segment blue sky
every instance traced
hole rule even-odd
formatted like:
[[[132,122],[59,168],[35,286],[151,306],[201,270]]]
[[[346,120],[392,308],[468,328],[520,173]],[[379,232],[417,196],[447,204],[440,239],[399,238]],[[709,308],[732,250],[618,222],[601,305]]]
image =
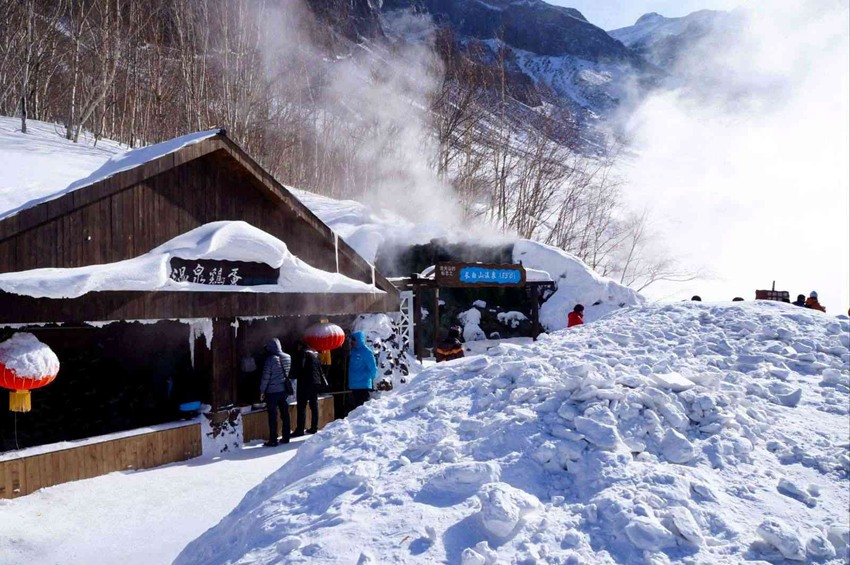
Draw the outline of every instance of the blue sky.
[[[575,8],[581,11],[590,22],[607,30],[614,29],[631,25],[642,15],[649,12],[657,12],[663,16],[672,17],[683,16],[701,9],[714,9],[725,10],[732,9],[744,3],[743,0],[545,0],[550,3]]]

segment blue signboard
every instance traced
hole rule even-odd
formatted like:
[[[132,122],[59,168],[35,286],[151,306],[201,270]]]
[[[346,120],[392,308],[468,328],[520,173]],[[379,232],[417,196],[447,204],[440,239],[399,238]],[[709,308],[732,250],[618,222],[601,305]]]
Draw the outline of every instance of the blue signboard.
[[[457,263],[439,263],[436,269],[436,279],[439,286],[449,287],[486,286],[523,286],[525,282],[525,270],[521,265],[505,264]]]
[[[522,279],[522,275],[521,271],[514,269],[497,269],[477,267],[464,267],[460,269],[459,279],[461,283],[471,284],[488,283],[500,285],[517,285],[521,283]]]

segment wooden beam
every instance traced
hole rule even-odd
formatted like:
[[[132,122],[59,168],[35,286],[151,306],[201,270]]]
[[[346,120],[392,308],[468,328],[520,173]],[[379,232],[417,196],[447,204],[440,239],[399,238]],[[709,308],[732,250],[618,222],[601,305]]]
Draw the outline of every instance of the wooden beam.
[[[421,290],[421,288],[414,286],[413,302],[414,318],[414,348],[417,359],[421,362],[423,359],[422,326]]]
[[[213,333],[211,347],[211,365],[210,369],[211,385],[211,404],[214,411],[235,403],[237,396],[237,379],[238,375],[235,328],[235,319],[223,318],[213,319]]]
[[[81,323],[95,321],[195,318],[231,318],[255,316],[267,316],[272,317],[322,314],[327,315],[390,312],[399,310],[398,294],[372,293],[282,293],[206,292],[156,291],[150,292],[123,292],[106,291],[89,293],[79,298],[69,299],[34,298],[0,292],[0,323]]]
[[[440,288],[434,288],[433,307],[433,313],[432,311],[433,318],[432,322],[433,326],[433,347],[435,351],[439,343],[440,325],[440,307],[439,303],[440,297]]]
[[[532,308],[532,337],[535,341],[541,332],[539,318],[539,285],[530,285]]]

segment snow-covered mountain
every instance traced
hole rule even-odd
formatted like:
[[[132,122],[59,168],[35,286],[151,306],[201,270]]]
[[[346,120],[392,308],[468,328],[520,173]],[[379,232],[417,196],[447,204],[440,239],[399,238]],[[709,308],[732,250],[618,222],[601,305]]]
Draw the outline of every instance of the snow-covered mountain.
[[[486,354],[440,365],[422,372],[396,393],[363,406],[306,442],[290,462],[249,493],[229,516],[184,549],[176,565],[210,565],[224,563],[446,563],[468,565],[507,563],[738,563],[747,561],[845,563],[848,558],[848,507],[850,496],[848,441],[850,322],[783,303],[719,304],[689,303],[625,309],[593,324],[550,335],[529,347],[501,344]]]
[[[608,31],[610,36],[618,40],[651,63],[663,69],[673,70],[682,53],[687,51],[710,34],[722,30],[731,30],[740,20],[740,14],[733,12],[701,10],[682,17],[668,18],[656,13],[649,13],[639,18],[633,26]]]
[[[437,25],[450,27],[460,40],[468,46],[483,47],[494,61],[503,47],[507,49],[507,56],[502,58],[507,70],[515,76],[525,77],[538,92],[529,98],[570,110],[579,126],[592,126],[601,117],[613,111],[636,85],[651,84],[660,78],[660,73],[637,54],[588,20],[577,10],[550,4],[540,0],[385,0],[382,12],[414,7],[431,15]]]

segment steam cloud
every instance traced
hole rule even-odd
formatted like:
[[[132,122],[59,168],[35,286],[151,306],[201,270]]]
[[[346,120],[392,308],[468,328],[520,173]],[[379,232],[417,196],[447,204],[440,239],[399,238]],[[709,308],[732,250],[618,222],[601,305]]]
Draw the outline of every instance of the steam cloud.
[[[831,313],[845,313],[850,301],[850,75],[850,35],[847,3],[843,0],[754,2],[733,14],[740,23],[704,40],[682,58],[676,75],[684,80],[677,88],[662,90],[645,99],[624,124],[639,155],[625,170],[626,192],[635,208],[650,205],[663,242],[693,269],[708,268],[714,276],[685,285],[662,284],[648,288],[650,298],[684,298],[697,293],[707,300],[729,300],[736,295],[751,299],[756,288],[769,288],[774,279],[778,288],[795,294],[816,290]]]
[[[389,210],[415,223],[415,233],[411,233],[410,224],[398,228],[404,234],[382,233],[384,239],[403,238],[407,241],[427,242],[430,238],[446,236],[462,239],[479,236],[465,226],[452,189],[440,180],[430,162],[436,155],[435,140],[429,124],[429,101],[438,88],[443,66],[433,47],[435,28],[430,17],[410,12],[397,12],[384,15],[383,25],[389,41],[372,41],[330,59],[328,45],[317,45],[317,39],[307,31],[316,26],[313,14],[301,0],[289,0],[268,20],[275,30],[263,35],[271,38],[263,48],[269,76],[278,78],[282,68],[306,67],[321,84],[318,97],[305,102],[323,110],[327,116],[355,126],[330,135],[325,123],[317,123],[317,131],[321,132],[316,141],[332,154],[349,156],[352,160],[344,165],[367,189],[358,199],[377,210]]]

